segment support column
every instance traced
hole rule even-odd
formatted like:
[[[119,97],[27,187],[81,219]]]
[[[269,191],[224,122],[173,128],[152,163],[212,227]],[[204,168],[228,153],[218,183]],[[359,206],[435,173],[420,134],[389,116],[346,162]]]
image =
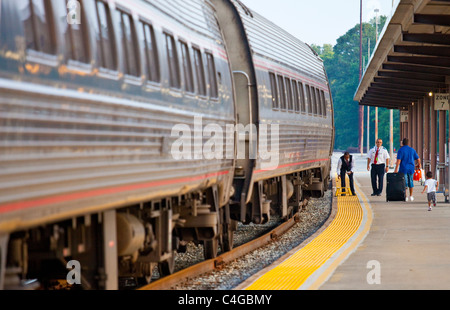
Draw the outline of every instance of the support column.
[[[406,122],[401,122],[400,125],[400,135],[399,140],[400,144],[403,139],[408,137],[408,131],[409,125],[408,125],[410,120],[409,119],[409,114],[408,117],[408,121]]]
[[[408,122],[403,123],[402,137],[401,135],[400,139],[400,143],[403,139],[404,138],[409,138],[409,124],[410,120],[408,118]]]
[[[408,138],[410,142],[410,143],[411,148],[414,144],[413,143],[413,133],[412,135],[413,130],[414,116],[413,110],[414,112],[413,106],[409,106],[408,111],[409,115],[408,116],[408,131],[407,138]]]
[[[430,102],[428,98],[424,98],[424,117],[423,138],[423,167],[426,174],[427,171],[431,171],[430,166],[431,163],[430,158]]]
[[[393,109],[390,109],[390,158],[391,158],[389,162],[390,169],[391,168],[395,167],[394,162],[394,144],[393,121]]]
[[[447,164],[445,176],[446,180],[446,186],[444,191],[445,198],[445,202],[448,203],[450,199],[449,198],[450,176],[450,133],[447,139],[447,145],[448,149],[447,154],[448,158],[447,159]],[[450,93],[450,76],[446,76],[447,93]],[[446,121],[447,119],[448,124],[450,124],[450,111],[448,111]]]
[[[417,135],[417,152],[422,162],[423,160],[423,138],[424,134],[423,125],[423,100],[419,100],[417,107],[418,114],[417,115],[417,125],[416,129]]]
[[[374,142],[376,146],[376,142],[378,138],[378,107],[375,107],[375,128],[374,126],[375,134],[375,138]]]
[[[439,171],[439,179],[440,187],[441,191],[444,187],[445,183],[445,160],[446,136],[446,111],[439,111],[439,161],[438,165]]]
[[[370,149],[370,106],[367,106],[367,138],[366,142],[367,144],[367,148],[366,153],[368,153]]]
[[[418,126],[418,105],[416,101],[412,107],[413,111],[412,134],[411,142],[410,146],[413,147],[416,151],[418,148],[417,130]]]
[[[401,140],[403,138],[404,134],[404,123],[400,121],[399,124],[399,135],[400,135],[399,139]]]
[[[428,98],[430,105],[430,171],[432,171],[433,175],[433,177],[436,177],[437,159],[437,111],[434,110],[434,106],[432,104],[431,98]]]

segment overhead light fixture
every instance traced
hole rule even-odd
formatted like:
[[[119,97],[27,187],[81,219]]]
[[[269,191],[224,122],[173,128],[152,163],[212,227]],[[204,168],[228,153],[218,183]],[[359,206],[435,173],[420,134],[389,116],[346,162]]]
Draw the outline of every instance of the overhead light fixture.
[[[432,97],[433,96],[433,92],[429,92],[429,97]]]

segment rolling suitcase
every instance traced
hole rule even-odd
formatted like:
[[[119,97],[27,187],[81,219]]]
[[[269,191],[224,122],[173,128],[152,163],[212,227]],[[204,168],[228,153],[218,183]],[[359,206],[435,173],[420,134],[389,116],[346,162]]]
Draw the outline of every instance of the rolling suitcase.
[[[406,190],[405,177],[403,173],[387,173],[386,196],[386,201],[405,201],[406,199]]]

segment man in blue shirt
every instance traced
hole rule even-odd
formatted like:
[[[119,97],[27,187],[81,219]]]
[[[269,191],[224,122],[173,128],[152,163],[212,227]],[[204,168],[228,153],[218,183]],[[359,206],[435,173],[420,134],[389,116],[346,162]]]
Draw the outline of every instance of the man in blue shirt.
[[[413,181],[413,177],[415,170],[416,166],[420,169],[421,165],[420,159],[416,151],[408,145],[409,141],[406,137],[402,142],[403,146],[399,150],[397,154],[397,158],[396,167],[394,172],[397,173],[397,172],[404,173],[406,182],[406,187],[409,188],[410,196],[410,201],[414,201],[413,192],[414,185]],[[417,160],[417,165],[415,164]],[[408,198],[405,199],[408,201]]]

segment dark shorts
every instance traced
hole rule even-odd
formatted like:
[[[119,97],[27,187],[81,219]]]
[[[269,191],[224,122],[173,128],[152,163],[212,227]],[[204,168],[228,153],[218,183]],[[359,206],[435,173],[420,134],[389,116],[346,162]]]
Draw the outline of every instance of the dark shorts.
[[[429,192],[431,193],[427,193],[427,197],[429,203],[430,202],[436,203],[436,192]]]

